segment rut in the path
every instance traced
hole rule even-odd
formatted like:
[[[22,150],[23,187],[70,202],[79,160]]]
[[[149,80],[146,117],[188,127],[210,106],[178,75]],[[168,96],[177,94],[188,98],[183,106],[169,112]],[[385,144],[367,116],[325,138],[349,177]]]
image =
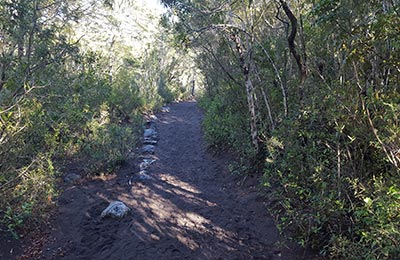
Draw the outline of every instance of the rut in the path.
[[[78,186],[71,187],[64,192],[59,201],[60,213],[55,222],[51,240],[44,249],[44,259],[141,259],[145,260],[160,259],[241,259],[245,260],[256,259],[296,259],[292,254],[282,255],[276,248],[275,243],[278,238],[277,231],[254,186],[239,188],[226,170],[225,163],[208,152],[204,144],[201,132],[201,124],[202,114],[194,102],[173,104],[169,113],[159,114],[156,122],[160,140],[154,151],[158,161],[146,171],[153,179],[133,182],[129,186],[127,181],[132,174],[136,174],[138,169],[133,168],[133,164],[127,166],[116,176],[105,179],[92,180]],[[121,220],[107,219],[100,219],[100,212],[113,200],[121,200],[132,209],[131,214]]]

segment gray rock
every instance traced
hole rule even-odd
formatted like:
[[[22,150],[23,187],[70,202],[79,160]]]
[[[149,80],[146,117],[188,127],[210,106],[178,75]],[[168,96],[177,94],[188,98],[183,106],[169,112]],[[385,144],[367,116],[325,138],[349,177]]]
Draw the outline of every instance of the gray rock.
[[[111,203],[110,204],[101,214],[101,217],[104,218],[109,217],[114,218],[118,218],[118,219],[122,218],[128,214],[130,210],[130,208],[126,206],[123,202],[119,201],[115,201]]]
[[[78,174],[74,173],[70,173],[66,175],[63,180],[65,181],[63,182],[72,183],[73,183],[80,179],[81,179],[82,176]]]
[[[157,140],[150,138],[144,138],[143,143],[143,144],[148,145],[148,144],[152,145],[156,145],[158,142]]]
[[[157,161],[159,158],[153,154],[143,154],[139,156],[139,159],[143,161],[144,160],[153,160]]]
[[[142,148],[141,153],[144,154],[154,154],[155,148],[155,146],[153,145],[144,145]]]
[[[130,179],[128,182],[129,185],[132,185],[133,182],[144,182],[153,180],[154,178],[147,174],[145,170],[141,170],[140,172],[131,178]]]
[[[153,180],[153,178],[149,175],[147,174],[143,171],[141,171],[138,175],[138,180],[141,181]]]
[[[143,161],[144,162],[150,165],[154,163],[155,161],[156,163],[156,160],[152,158],[144,158]]]
[[[139,167],[140,171],[145,170],[147,169],[149,165],[148,165],[143,162],[142,161],[139,165]]]
[[[170,108],[166,106],[164,106],[161,108],[161,112],[165,113],[169,113],[170,112]]]
[[[145,129],[144,132],[144,138],[154,138],[154,140],[157,136],[157,132],[152,128],[147,128],[149,129]]]
[[[139,181],[146,181],[153,180],[153,177],[152,177],[146,173],[147,172],[143,170],[139,172],[140,173],[136,175],[134,179],[134,180]]]
[[[149,166],[155,162],[155,160],[149,159],[144,159],[139,165],[140,170],[143,171],[141,170],[146,170]]]

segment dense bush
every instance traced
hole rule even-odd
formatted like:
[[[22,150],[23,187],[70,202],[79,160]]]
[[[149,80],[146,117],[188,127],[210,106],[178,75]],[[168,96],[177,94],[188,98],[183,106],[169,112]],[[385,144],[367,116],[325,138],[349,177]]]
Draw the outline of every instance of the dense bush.
[[[78,1],[49,2],[44,0],[32,1],[4,1],[0,3],[1,24],[0,31],[0,209],[0,230],[9,230],[16,236],[22,227],[27,231],[34,223],[46,217],[48,210],[58,193],[56,182],[71,162],[86,174],[110,173],[116,170],[131,152],[137,143],[141,130],[143,113],[162,105],[165,99],[172,100],[179,96],[173,92],[168,96],[158,94],[158,86],[160,75],[166,72],[159,65],[155,55],[145,55],[140,61],[131,57],[129,52],[125,52],[123,61],[113,60],[80,45],[73,41],[73,29],[70,24],[82,15]],[[166,79],[163,88],[167,91],[171,84]]]
[[[215,97],[204,96],[200,99],[199,103],[201,107],[205,108],[205,116],[203,121],[203,125],[205,132],[205,138],[208,143],[216,148],[216,150],[231,150],[237,153],[244,153],[243,156],[251,156],[247,152],[252,152],[250,140],[247,137],[249,133],[247,128],[248,120],[242,113],[247,108],[242,108],[245,104],[245,100],[236,100],[236,102],[232,102],[232,100],[241,96],[235,96],[234,92],[229,94],[229,89],[225,96]]]
[[[26,217],[40,216],[52,201],[52,197],[56,195],[55,180],[60,173],[60,166],[68,160],[79,158],[81,166],[88,174],[111,171],[122,162],[135,144],[137,135],[132,123],[139,125],[140,121],[134,116],[141,104],[133,102],[139,95],[133,91],[129,91],[129,84],[124,85],[119,81],[113,84],[96,68],[96,64],[85,60],[85,66],[90,69],[79,69],[69,74],[63,66],[57,65],[58,74],[45,74],[45,69],[36,75],[35,85],[44,87],[29,86],[30,82],[25,83],[25,93],[17,98],[4,95],[13,88],[7,82],[1,91],[2,95],[1,128],[2,132],[1,147],[0,191],[2,199],[0,203],[2,223],[12,230],[19,226]],[[126,100],[118,100],[115,96],[121,94],[121,90],[125,92],[123,96]],[[131,105],[127,105],[126,99],[132,100]],[[75,63],[75,69],[83,64]]]
[[[245,1],[220,6],[211,1],[192,1],[191,8],[181,8],[190,4],[185,1],[174,1],[170,4],[182,20],[176,27],[178,36],[187,35],[192,48],[200,52],[198,61],[207,81],[206,91],[202,106],[205,110],[204,128],[207,141],[214,146],[224,145],[234,149],[240,156],[252,163],[252,155],[264,165],[262,170],[255,163],[253,172],[259,170],[264,188],[270,201],[270,209],[282,231],[286,231],[303,246],[311,246],[326,256],[339,259],[400,259],[399,175],[400,171],[399,83],[399,6],[390,1],[370,1],[362,5],[357,1],[339,1]]]

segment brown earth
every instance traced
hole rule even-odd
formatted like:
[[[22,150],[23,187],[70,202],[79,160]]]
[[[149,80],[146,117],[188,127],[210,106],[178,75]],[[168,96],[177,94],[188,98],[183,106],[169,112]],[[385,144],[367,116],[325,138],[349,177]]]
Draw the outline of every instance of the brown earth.
[[[160,139],[155,151],[156,162],[149,168],[148,173],[153,179],[148,180],[128,182],[138,171],[138,160],[131,160],[115,175],[84,180],[67,187],[58,199],[58,212],[52,221],[50,233],[36,248],[28,250],[20,259],[110,259],[161,260],[186,259],[244,260],[257,259],[303,259],[304,253],[302,249],[279,248],[277,244],[280,240],[274,221],[269,215],[263,198],[258,193],[257,178],[245,178],[229,174],[227,170],[228,159],[223,156],[215,156],[206,149],[201,133],[202,113],[194,101],[170,105],[170,113],[159,113],[156,122]],[[121,200],[132,209],[130,214],[121,220],[100,218],[101,211],[113,200]]]

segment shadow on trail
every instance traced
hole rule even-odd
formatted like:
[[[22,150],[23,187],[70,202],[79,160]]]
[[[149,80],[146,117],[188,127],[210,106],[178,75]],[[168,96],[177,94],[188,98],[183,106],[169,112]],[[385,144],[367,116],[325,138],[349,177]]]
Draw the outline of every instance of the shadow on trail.
[[[156,148],[157,162],[149,168],[148,173],[152,179],[128,185],[127,176],[137,172],[136,168],[129,164],[122,169],[116,176],[90,181],[83,185],[70,187],[59,199],[60,213],[55,223],[52,239],[44,250],[44,259],[205,259],[225,260],[238,259],[297,259],[292,255],[280,256],[274,245],[278,238],[278,234],[274,224],[257,194],[255,187],[251,187],[246,190],[240,190],[235,184],[232,177],[226,173],[224,163],[221,159],[212,157],[206,150],[201,134],[201,113],[194,103],[172,104],[170,113],[160,114],[157,123],[160,140]],[[110,201],[121,200],[131,208],[131,214],[120,220],[100,218],[100,214]]]

